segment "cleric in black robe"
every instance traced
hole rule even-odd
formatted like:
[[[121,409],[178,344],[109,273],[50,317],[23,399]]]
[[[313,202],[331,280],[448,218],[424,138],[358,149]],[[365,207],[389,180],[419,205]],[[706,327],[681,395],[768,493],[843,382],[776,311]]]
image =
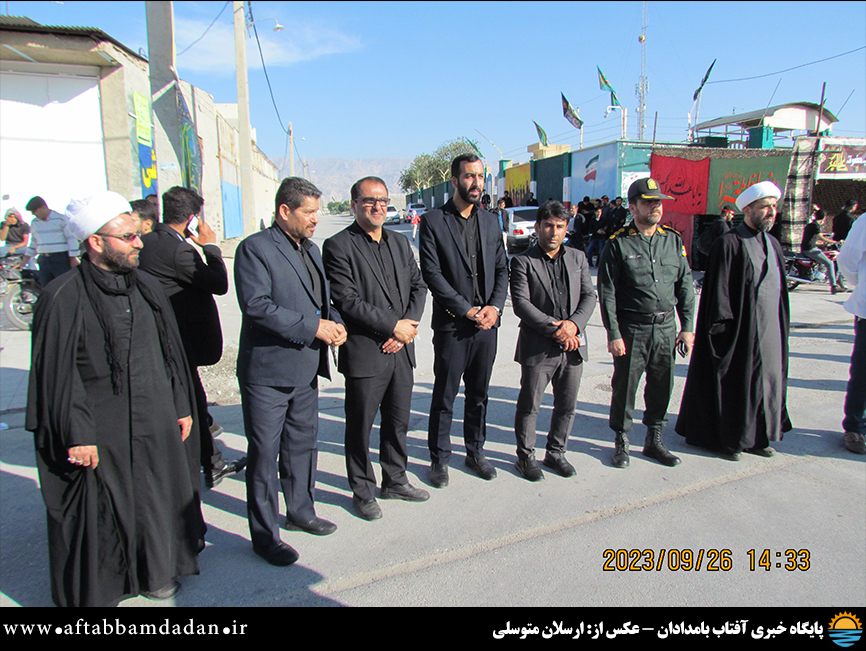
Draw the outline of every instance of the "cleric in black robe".
[[[53,600],[60,606],[108,606],[138,594],[162,599],[176,592],[178,576],[198,573],[197,553],[203,548],[204,524],[198,499],[198,451],[189,433],[192,426],[192,386],[172,310],[157,279],[136,271],[140,239],[126,200],[114,193],[103,193],[82,202],[73,202],[67,210],[73,230],[88,250],[79,266],[47,285],[36,306],[33,325],[32,355],[26,427],[34,433],[41,490],[46,505]]]
[[[768,443],[782,439],[782,434],[792,428],[786,408],[788,357],[788,337],[790,317],[783,255],[778,241],[767,233],[775,218],[775,204],[781,193],[772,182],[761,182],[742,193],[736,202],[746,217],[741,225],[719,237],[712,247],[701,294],[695,340],[676,429],[690,444],[718,451],[725,459],[738,460],[742,451],[769,457],[775,453]]]

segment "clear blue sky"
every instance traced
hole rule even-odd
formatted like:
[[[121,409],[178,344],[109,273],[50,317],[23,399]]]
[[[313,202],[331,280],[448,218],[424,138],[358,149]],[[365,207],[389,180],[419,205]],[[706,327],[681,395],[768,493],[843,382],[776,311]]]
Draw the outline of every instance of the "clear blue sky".
[[[537,141],[532,119],[545,129],[552,143],[578,145],[580,134],[561,117],[560,92],[565,94],[585,122],[584,146],[609,141],[619,136],[619,114],[603,118],[610,94],[599,90],[596,67],[600,66],[629,112],[629,137],[637,137],[635,87],[640,77],[642,2],[254,2],[252,7],[282,122],[292,121],[299,155],[309,158],[403,157],[432,152],[442,142],[463,136],[474,138],[489,161],[499,159],[499,152],[475,130],[489,137],[509,159],[527,160],[526,146]],[[866,49],[821,63],[753,80],[722,82],[773,73],[866,46],[866,2],[648,2],[647,74],[649,81],[645,138],[652,138],[654,113],[658,112],[658,139],[680,141],[685,137],[692,96],[713,59],[718,59],[703,93],[700,121],[794,101],[820,102],[822,82],[827,82],[826,107],[841,119],[832,131],[841,136],[866,137]],[[48,24],[98,27],[132,49],[148,51],[144,2],[12,2],[0,2],[0,10]],[[205,37],[177,59],[180,77],[212,94],[217,102],[236,102],[231,2]],[[255,41],[249,38],[248,55],[252,123],[257,132],[259,146],[272,158],[282,157],[287,145],[267,89]],[[202,35],[225,2],[174,2],[178,53]],[[274,18],[287,28],[276,33],[269,18]]]

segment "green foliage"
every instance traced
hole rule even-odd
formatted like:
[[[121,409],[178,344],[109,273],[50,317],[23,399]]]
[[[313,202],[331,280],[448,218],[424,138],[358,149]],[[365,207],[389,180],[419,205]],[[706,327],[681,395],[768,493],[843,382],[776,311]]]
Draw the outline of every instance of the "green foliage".
[[[443,143],[431,154],[422,154],[416,157],[410,166],[402,171],[398,181],[403,192],[410,192],[434,186],[451,178],[450,167],[452,160],[459,155],[467,153],[476,153],[476,150],[467,138],[461,138]]]
[[[345,214],[351,211],[351,200],[341,201],[332,201],[327,204],[327,208],[330,214]]]

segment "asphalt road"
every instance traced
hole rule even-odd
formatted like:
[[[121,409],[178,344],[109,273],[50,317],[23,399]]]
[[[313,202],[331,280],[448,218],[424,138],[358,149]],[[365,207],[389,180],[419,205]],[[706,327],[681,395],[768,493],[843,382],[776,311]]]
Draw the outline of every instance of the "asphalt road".
[[[597,310],[588,327],[590,358],[585,367],[568,454],[578,473],[567,480],[545,470],[545,481],[532,485],[516,474],[513,420],[520,368],[512,359],[518,321],[506,306],[490,394],[487,453],[500,476],[487,483],[463,468],[462,436],[455,436],[449,488],[431,489],[427,480],[426,421],[433,379],[429,307],[422,322],[409,440],[411,482],[433,493],[426,504],[380,501],[384,518],[371,524],[353,515],[343,456],[343,377],[320,382],[320,425],[317,500],[319,515],[337,523],[339,531],[325,538],[284,531],[282,539],[300,551],[300,562],[289,568],[273,568],[252,553],[246,519],[243,473],[204,494],[204,514],[209,526],[207,549],[200,555],[201,575],[184,579],[182,591],[169,602],[125,601],[122,606],[258,606],[293,605],[402,606],[866,606],[866,468],[865,459],[842,448],[840,426],[853,337],[852,318],[841,306],[845,296],[831,296],[826,289],[802,287],[791,293],[792,315],[789,406],[795,429],[775,446],[779,454],[770,460],[748,455],[736,464],[688,446],[673,430],[688,363],[679,359],[665,442],[683,463],[670,469],[641,456],[644,428],[638,424],[632,436],[632,467],[618,470],[610,466],[613,436],[607,425],[612,366]],[[9,426],[0,436],[0,605],[43,606],[51,604],[44,516],[30,434],[22,429],[30,333],[0,330],[0,420]],[[219,439],[227,457],[241,456],[246,447],[239,404],[225,404],[211,409],[226,431]],[[232,292],[218,301],[227,345],[235,344],[241,318]],[[349,224],[349,217],[324,217],[315,236],[318,242]],[[539,418],[540,448],[553,401],[549,391]],[[454,432],[460,432],[462,401],[458,397]],[[768,549],[769,570],[757,564]],[[410,225],[394,227],[411,235]]]

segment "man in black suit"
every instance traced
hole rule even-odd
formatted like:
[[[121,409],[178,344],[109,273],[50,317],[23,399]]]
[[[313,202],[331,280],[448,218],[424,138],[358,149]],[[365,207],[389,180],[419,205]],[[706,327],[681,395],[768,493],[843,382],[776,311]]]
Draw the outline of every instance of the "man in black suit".
[[[456,193],[442,208],[432,210],[425,214],[420,225],[419,248],[422,275],[434,299],[432,317],[435,380],[430,409],[428,441],[431,457],[430,482],[436,488],[448,485],[448,468],[451,452],[450,435],[454,402],[462,378],[465,385],[464,438],[466,449],[466,465],[486,481],[496,477],[496,470],[483,454],[483,446],[486,439],[486,415],[489,384],[497,348],[497,328],[508,290],[508,270],[503,240],[497,216],[477,207],[484,187],[485,176],[482,161],[474,154],[464,154],[454,159],[451,166],[451,181]]]
[[[198,367],[216,364],[221,359],[223,343],[219,314],[213,295],[225,295],[228,290],[227,271],[213,230],[199,217],[205,200],[192,189],[176,186],[163,194],[163,222],[154,224],[153,231],[142,236],[143,248],[139,257],[139,268],[158,278],[171,302],[181,336],[193,379],[196,401],[196,429],[201,441],[201,463],[205,476],[206,485],[211,488],[219,483],[222,479],[243,469],[247,460],[241,459],[226,463],[214,443],[207,408],[207,397],[198,372]],[[205,259],[185,240],[187,236],[202,249]],[[198,234],[189,232],[189,225],[194,220],[198,222]]]
[[[351,204],[355,222],[323,244],[323,259],[334,303],[346,323],[348,338],[340,350],[338,368],[345,377],[345,451],[348,482],[353,492],[353,506],[360,517],[371,520],[382,518],[382,512],[375,498],[376,480],[369,454],[369,438],[374,419],[381,406],[380,453],[382,480],[380,495],[384,499],[426,501],[430,494],[409,484],[406,475],[408,458],[406,442],[416,361],[414,342],[426,300],[426,290],[409,241],[403,234],[383,229],[389,199],[387,186],[379,177],[365,177],[351,187]]]
[[[286,528],[323,536],[334,532],[336,525],[316,516],[314,495],[317,457],[318,409],[318,375],[329,378],[328,348],[343,345],[347,334],[339,313],[330,304],[330,294],[318,248],[311,241],[318,219],[320,191],[307,180],[290,176],[282,181],[276,196],[275,220],[271,227],[246,237],[237,248],[234,266],[237,295],[242,314],[242,322],[237,370],[241,393],[245,430],[248,439],[247,506],[253,550],[273,565],[289,565],[298,559],[297,552],[280,540],[278,490],[282,486],[287,512]]]
[[[546,386],[553,383],[554,405],[544,464],[566,477],[574,475],[576,469],[565,459],[568,437],[572,427],[583,362],[587,359],[586,327],[597,300],[585,255],[582,251],[563,246],[569,218],[568,212],[560,202],[548,201],[539,208],[535,226],[538,242],[523,253],[511,259],[511,295],[514,312],[521,320],[514,360],[521,364],[521,386],[515,414],[515,427],[518,460],[515,467],[526,480],[537,481],[545,478],[535,459],[536,422],[539,408]]]

